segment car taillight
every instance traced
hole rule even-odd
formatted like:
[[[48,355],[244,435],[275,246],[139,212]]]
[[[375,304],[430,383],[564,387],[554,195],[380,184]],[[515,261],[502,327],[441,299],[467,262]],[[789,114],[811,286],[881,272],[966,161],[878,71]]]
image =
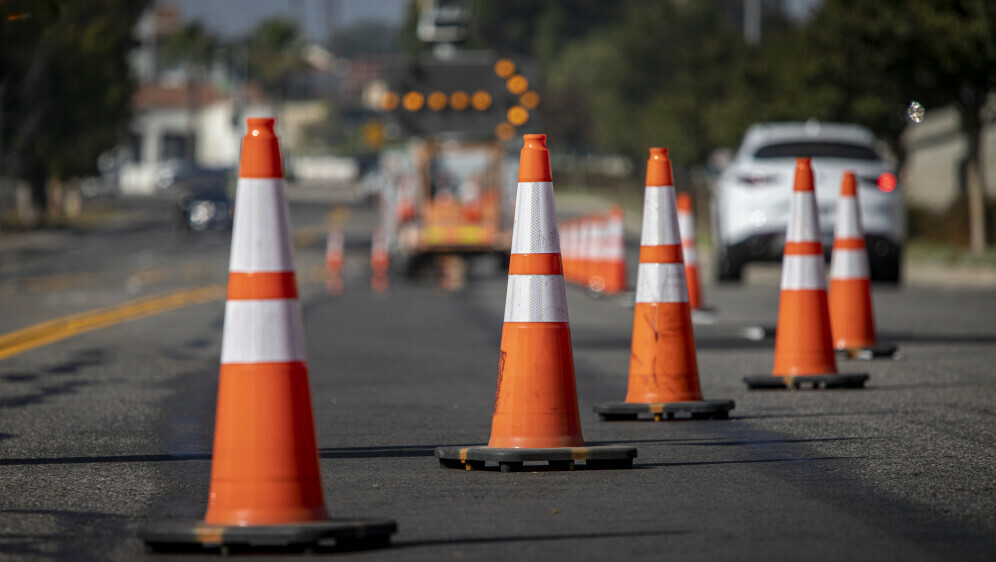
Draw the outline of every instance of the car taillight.
[[[777,174],[770,174],[762,172],[754,172],[750,173],[742,174],[738,176],[739,182],[745,184],[754,186],[763,185],[774,182],[777,178]]]
[[[889,193],[895,190],[897,186],[897,181],[896,176],[887,172],[881,174],[878,178],[877,183],[879,190],[885,193]]]

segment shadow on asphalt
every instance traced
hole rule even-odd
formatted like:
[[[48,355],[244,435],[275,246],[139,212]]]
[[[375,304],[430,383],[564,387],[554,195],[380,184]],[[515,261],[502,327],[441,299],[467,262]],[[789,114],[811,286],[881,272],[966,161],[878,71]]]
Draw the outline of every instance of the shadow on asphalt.
[[[769,463],[788,462],[812,462],[838,460],[846,460],[865,459],[868,457],[860,456],[844,456],[842,457],[804,457],[761,459],[733,460],[709,461],[671,462],[649,463],[643,463],[635,464],[633,468],[648,467],[665,467],[688,466],[718,465],[737,464]]]
[[[83,369],[107,363],[109,359],[108,354],[104,349],[85,349],[77,352],[67,361],[48,367],[38,372],[16,372],[8,373],[0,377],[5,381],[17,383],[28,383],[38,380],[45,373],[58,376],[78,374]],[[37,388],[32,388],[29,394],[0,399],[0,409],[7,408],[17,408],[42,402],[51,397],[56,396],[75,393],[78,388],[89,385],[90,381],[78,380],[63,380],[55,384],[46,384]]]
[[[467,544],[480,544],[537,541],[554,541],[578,539],[602,539],[657,536],[677,536],[691,534],[693,531],[677,530],[658,530],[656,531],[642,531],[607,533],[591,533],[521,536],[474,537],[447,539],[434,539],[410,541],[392,541],[392,548],[403,548]]]
[[[883,342],[914,343],[956,343],[979,344],[987,344],[996,343],[996,334],[920,334],[897,332],[877,333],[877,339]]]
[[[0,466],[21,465],[50,465],[73,464],[108,463],[162,462],[173,461],[211,460],[212,455],[208,453],[197,453],[193,454],[177,454],[125,455],[107,456],[73,457],[26,458],[0,459]]]
[[[418,445],[414,446],[388,446],[366,447],[326,448],[319,448],[319,456],[323,459],[352,458],[386,458],[419,457],[431,457],[435,455],[435,449],[438,445]]]

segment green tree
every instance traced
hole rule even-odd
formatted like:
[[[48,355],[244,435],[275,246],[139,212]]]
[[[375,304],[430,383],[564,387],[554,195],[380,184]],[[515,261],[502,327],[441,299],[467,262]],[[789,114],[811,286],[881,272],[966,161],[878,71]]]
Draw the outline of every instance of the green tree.
[[[263,89],[275,100],[285,99],[290,78],[305,67],[302,57],[303,39],[297,26],[293,21],[279,18],[273,18],[262,21],[251,34],[249,49],[249,65],[251,78],[259,82]]]
[[[198,22],[191,22],[179,28],[165,38],[160,54],[163,63],[167,65],[183,64],[186,68],[187,98],[188,109],[186,155],[188,161],[195,162],[195,124],[197,113],[198,94],[207,81],[207,74],[219,42]]]
[[[967,190],[969,203],[969,228],[972,251],[982,252],[987,244],[981,140],[983,109],[996,86],[996,3],[986,0],[884,0],[873,2],[854,0],[827,0],[810,24],[782,42],[770,45],[763,58],[769,67],[766,73],[778,85],[781,96],[768,102],[768,113],[778,103],[783,109],[792,106],[815,117],[861,122],[885,138],[902,161],[906,155],[900,136],[909,123],[904,116],[906,107],[915,99],[928,107],[954,106],[959,111],[961,128],[967,141]],[[787,101],[786,92],[794,95]]]
[[[134,86],[125,57],[133,45],[132,30],[147,2],[124,0],[80,0],[57,4],[50,0],[8,0],[0,4],[0,174],[8,174],[28,181],[32,187],[33,201],[44,211],[47,205],[45,186],[47,179],[62,179],[96,172],[97,155],[120,142],[120,132],[129,118],[129,109]]]

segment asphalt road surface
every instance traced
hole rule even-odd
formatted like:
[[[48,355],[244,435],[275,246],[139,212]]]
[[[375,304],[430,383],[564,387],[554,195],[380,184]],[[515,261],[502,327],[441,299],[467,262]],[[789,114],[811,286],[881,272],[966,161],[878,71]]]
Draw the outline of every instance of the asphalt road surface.
[[[383,295],[369,290],[369,237],[376,215],[369,206],[307,200],[291,205],[323,482],[329,512],[336,517],[389,517],[400,526],[389,549],[335,555],[357,560],[793,560],[994,560],[996,550],[996,290],[875,289],[880,338],[901,344],[899,360],[841,363],[841,370],[871,374],[866,390],[747,392],[742,376],[770,372],[779,287],[770,283],[706,289],[706,298],[718,311],[715,323],[695,325],[704,397],[737,401],[729,421],[598,422],[591,405],[624,398],[632,313],[623,298],[593,298],[571,287],[568,298],[584,436],[587,444],[634,444],[640,453],[633,470],[505,473],[441,469],[433,455],[435,446],[485,444],[489,436],[506,279],[476,267],[466,289],[447,293],[426,278],[414,283],[395,277]],[[0,560],[114,560],[199,558],[150,554],[136,535],[139,528],[158,520],[197,520],[204,514],[207,499],[224,302],[215,298],[108,325],[0,358]],[[0,233],[0,335],[87,311],[226,281],[229,237],[223,233],[191,234],[176,229],[162,212],[131,205],[121,220],[103,227],[40,233]],[[339,299],[326,296],[320,275],[326,215],[338,207],[348,209],[346,291]]]

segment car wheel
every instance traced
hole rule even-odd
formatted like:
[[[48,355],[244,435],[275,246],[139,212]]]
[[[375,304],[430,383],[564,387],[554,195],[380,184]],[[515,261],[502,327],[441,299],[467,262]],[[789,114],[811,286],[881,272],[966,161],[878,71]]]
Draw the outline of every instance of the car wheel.
[[[726,247],[717,255],[716,272],[717,281],[721,283],[738,283],[742,281],[742,275],[744,264],[743,260],[738,258],[735,254],[730,252]]]
[[[873,251],[870,256],[870,276],[872,281],[878,283],[895,284],[899,284],[901,280],[901,260],[902,251],[897,248],[883,256],[876,255]]]

